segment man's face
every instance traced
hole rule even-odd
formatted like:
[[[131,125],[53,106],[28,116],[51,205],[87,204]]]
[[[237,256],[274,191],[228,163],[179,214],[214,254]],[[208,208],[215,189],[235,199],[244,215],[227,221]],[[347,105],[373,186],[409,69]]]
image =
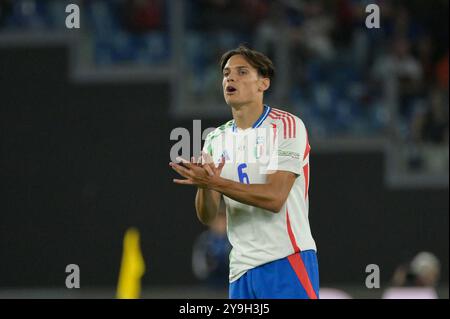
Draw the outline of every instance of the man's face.
[[[239,106],[262,99],[263,92],[268,88],[269,83],[269,79],[260,77],[256,69],[248,63],[244,57],[240,55],[233,55],[227,62],[223,70],[223,90],[226,103],[231,106]]]

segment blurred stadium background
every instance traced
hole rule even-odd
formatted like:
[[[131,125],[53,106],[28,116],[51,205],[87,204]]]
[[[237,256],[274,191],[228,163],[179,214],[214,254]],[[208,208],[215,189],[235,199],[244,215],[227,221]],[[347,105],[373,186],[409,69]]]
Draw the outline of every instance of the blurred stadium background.
[[[208,249],[207,229],[196,220],[193,202],[195,189],[172,186],[173,175],[168,166],[170,148],[176,141],[170,140],[170,132],[178,126],[192,131],[193,119],[202,119],[202,129],[218,126],[231,116],[221,94],[221,75],[217,63],[221,53],[243,42],[270,55],[277,68],[277,77],[266,101],[301,116],[309,130],[312,149],[310,223],[317,243],[322,287],[337,289],[354,298],[381,298],[391,286],[416,285],[420,270],[431,272],[430,286],[435,286],[438,298],[448,298],[448,174],[449,162],[448,122],[449,100],[448,77],[448,1],[284,0],[275,1],[255,0],[102,0],[80,1],[0,0],[0,171],[1,187],[0,226],[0,298],[114,298],[116,294],[125,231],[132,226],[140,231],[140,247],[146,268],[142,281],[142,298],[218,298],[227,297],[226,262],[220,258],[225,248],[220,243]],[[381,8],[381,29],[367,29],[365,6],[373,2]],[[72,3],[80,5],[81,29],[66,29],[66,5]],[[381,272],[381,289],[366,289],[366,265],[377,264]],[[66,289],[67,264],[78,264],[81,272],[81,289]],[[420,251],[431,252],[419,261],[410,263]]]

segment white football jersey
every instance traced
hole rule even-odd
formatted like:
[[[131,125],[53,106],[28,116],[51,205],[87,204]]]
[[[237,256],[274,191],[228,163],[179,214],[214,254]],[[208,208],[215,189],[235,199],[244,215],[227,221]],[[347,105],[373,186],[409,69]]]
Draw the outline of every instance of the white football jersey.
[[[266,263],[286,257],[296,252],[307,250],[316,250],[316,246],[310,230],[308,215],[309,157],[310,149],[307,133],[304,123],[297,117],[287,112],[264,105],[263,113],[251,128],[243,130],[237,128],[232,120],[214,130],[207,136],[203,150],[211,155],[216,163],[220,162],[222,156],[226,157],[221,177],[238,182],[250,184],[262,184],[266,182],[267,175],[275,171],[290,171],[297,175],[295,182],[280,212],[274,213],[263,209],[238,202],[224,195],[227,215],[227,234],[232,247],[230,255],[230,282],[235,281],[248,270]]]

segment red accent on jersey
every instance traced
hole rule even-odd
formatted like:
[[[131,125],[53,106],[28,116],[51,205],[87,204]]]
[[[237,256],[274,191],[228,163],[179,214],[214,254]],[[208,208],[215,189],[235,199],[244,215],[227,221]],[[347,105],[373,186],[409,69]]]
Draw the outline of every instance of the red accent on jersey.
[[[284,129],[284,138],[295,138],[296,136],[296,124],[295,119],[292,114],[288,113],[287,112],[272,108],[269,114],[269,116],[273,119],[281,119],[283,123]]]
[[[290,222],[288,209],[286,203],[286,212],[287,230],[288,234],[295,253],[301,252],[296,242],[296,240],[293,233]]]
[[[279,110],[272,109],[273,114],[277,117],[282,119],[284,123],[288,122],[288,137],[291,138],[292,136],[292,131],[291,126],[292,128],[291,116],[288,114]],[[283,120],[286,119],[286,122]],[[294,123],[295,125],[295,120]]]
[[[303,170],[305,182],[305,199],[306,199],[308,195],[309,181],[309,164],[305,164],[307,165],[303,166]]]
[[[309,142],[308,134],[306,132],[306,146],[304,154],[304,157],[303,159],[304,161],[309,154],[311,149]]]
[[[296,124],[295,119],[293,115],[287,112],[277,109],[272,108],[271,111],[274,115],[280,118],[286,118],[288,121],[289,134],[289,138],[295,138],[296,136]]]
[[[307,294],[310,299],[317,299],[317,296],[313,288],[308,274],[303,261],[300,254],[297,253],[292,255],[288,256],[288,260],[289,260],[291,266],[295,272],[301,284],[305,290]]]
[[[283,123],[284,132],[283,136],[285,140],[287,138],[286,131],[286,122],[285,118],[282,118],[278,116],[272,115],[274,114],[269,113],[269,117],[270,117],[275,120],[281,119]]]
[[[273,130],[274,135],[273,139],[273,143],[275,143],[276,138],[277,134],[277,125],[273,123],[271,123]]]

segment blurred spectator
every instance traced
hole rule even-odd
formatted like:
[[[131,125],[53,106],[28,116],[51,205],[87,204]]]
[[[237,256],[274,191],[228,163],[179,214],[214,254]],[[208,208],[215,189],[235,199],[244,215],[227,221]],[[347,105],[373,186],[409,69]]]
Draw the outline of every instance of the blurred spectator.
[[[45,15],[49,4],[41,1],[31,0],[17,0],[15,1],[11,1],[10,13],[8,19],[8,27],[17,28],[15,29],[27,28],[31,30],[44,29],[47,23]]]
[[[253,31],[257,22],[267,13],[266,5],[266,1],[256,1],[220,0],[193,0],[193,8],[192,10],[195,17],[191,19],[195,30],[212,32],[223,31],[227,31],[243,33],[249,33]]]
[[[413,134],[417,143],[424,143],[422,142],[437,144],[448,144],[449,130],[449,117],[448,110],[449,112],[448,95],[446,98],[441,90],[434,89],[430,94],[423,111],[418,112],[413,123]]]
[[[356,16],[356,10],[354,10],[354,4],[352,4],[351,0],[336,0],[336,24],[337,28],[334,29],[333,36],[338,45],[342,45],[344,47],[351,45],[351,41],[353,36],[354,27],[354,23]]]
[[[396,7],[396,13],[392,33],[390,36],[393,38],[404,38],[409,41],[413,41],[418,38],[422,31],[423,31],[418,21],[418,20],[412,18],[410,12],[408,8],[406,8],[405,3]]]
[[[409,274],[409,269],[408,264],[404,263],[398,266],[395,270],[393,275],[391,279],[391,285],[395,287],[400,287],[405,285],[407,281]]]
[[[400,265],[395,272],[391,282],[393,286],[402,287],[436,287],[440,277],[440,260],[432,253],[423,251],[417,254],[410,263]]]
[[[377,58],[374,64],[372,72],[373,78],[379,82],[386,105],[392,106],[397,105],[398,109],[390,110],[400,116],[399,120],[402,125],[407,126],[412,115],[414,104],[419,96],[422,82],[423,72],[422,66],[418,60],[412,55],[410,42],[405,38],[398,38],[393,40],[390,52]]]
[[[226,230],[226,216],[224,210],[218,214],[218,215],[214,222],[210,225],[209,229],[200,234],[195,243],[193,248],[192,263],[193,271],[196,277],[204,282],[212,288],[222,289],[227,288],[229,271],[229,254],[231,250],[231,246],[228,240]]]
[[[294,42],[293,44],[297,43],[307,51],[311,57],[315,57],[320,59],[329,60],[333,58],[335,52],[331,37],[331,33],[334,27],[334,18],[326,11],[322,1],[316,1],[308,0],[303,3],[302,12],[303,19],[298,27],[293,27],[292,33]]]
[[[261,21],[258,25],[254,35],[255,41],[255,47],[259,50],[268,54],[273,51],[279,38],[279,34],[283,23],[286,19],[284,6],[278,1],[274,1],[267,5],[266,10],[271,13],[267,17],[267,18]]]
[[[429,252],[421,252],[415,256],[410,265],[410,272],[414,279],[414,284],[417,286],[428,286],[435,287],[438,283],[440,276],[440,262],[436,256]]]
[[[423,251],[418,253],[409,263],[404,263],[398,266],[391,280],[391,287],[389,287],[383,292],[382,299],[437,299],[438,295],[436,289],[440,275],[440,263],[437,257],[431,253]]]
[[[448,48],[446,53],[437,63],[435,72],[436,72],[437,83],[440,88],[447,91],[448,93],[449,85],[449,55]]]
[[[160,29],[163,25],[164,4],[162,0],[126,0],[124,7],[124,22],[126,27],[130,32],[139,33]]]
[[[241,0],[243,10],[250,21],[251,28],[254,30],[260,23],[269,17],[273,13],[270,10],[270,4],[271,0]]]
[[[433,62],[434,57],[433,56],[435,52],[434,42],[432,40],[431,35],[425,34],[419,38],[417,42],[416,48],[418,60],[419,60],[423,70],[423,82],[426,87],[424,87],[425,90],[434,85],[435,69],[434,60]]]

